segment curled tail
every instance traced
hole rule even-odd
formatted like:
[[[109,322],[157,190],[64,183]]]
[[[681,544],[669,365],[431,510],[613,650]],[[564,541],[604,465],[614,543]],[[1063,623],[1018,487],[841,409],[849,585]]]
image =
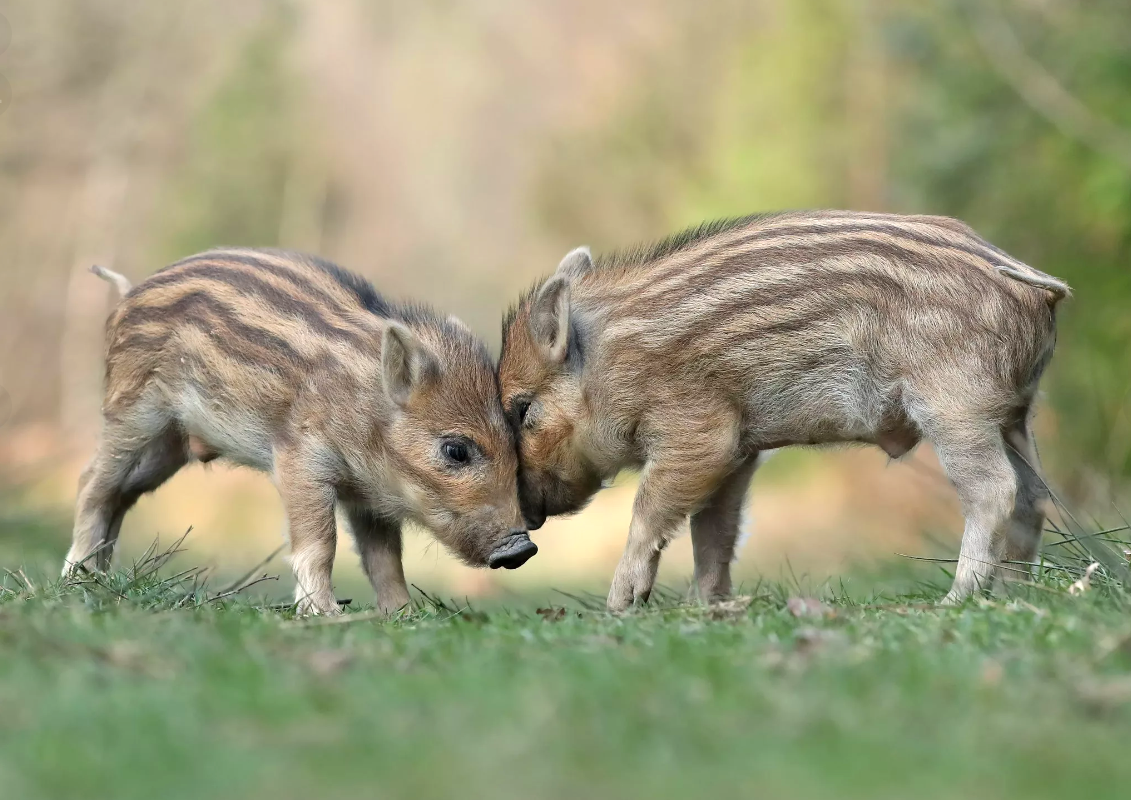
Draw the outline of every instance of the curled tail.
[[[120,274],[105,268],[98,265],[92,265],[90,271],[97,276],[113,284],[123,298],[131,289],[132,285],[127,278]]]
[[[997,271],[1009,278],[1047,291],[1054,295],[1054,303],[1071,295],[1071,289],[1066,283],[1037,271],[1027,272],[1009,266],[997,265]]]

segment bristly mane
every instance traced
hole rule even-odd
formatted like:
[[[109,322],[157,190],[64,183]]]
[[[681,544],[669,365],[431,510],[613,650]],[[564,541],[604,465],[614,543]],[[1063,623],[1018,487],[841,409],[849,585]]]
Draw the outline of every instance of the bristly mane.
[[[685,249],[700,241],[759,220],[770,219],[784,212],[767,212],[707,221],[680,231],[654,243],[641,245],[599,256],[594,259],[594,269],[623,269],[641,266]],[[546,278],[542,278],[520,296],[508,309],[503,317],[501,348],[506,349],[509,330],[515,321],[520,310],[528,304]]]
[[[325,272],[352,295],[365,310],[379,317],[410,323],[415,322],[442,328],[445,332],[456,329],[446,318],[424,303],[412,302],[393,302],[381,295],[369,280],[328,260],[312,255],[296,251],[276,250],[275,252]]]
[[[733,229],[744,226],[752,222],[777,216],[780,212],[770,212],[727,218],[704,222],[673,234],[655,243],[639,245],[629,249],[600,256],[595,260],[595,267],[599,269],[616,268],[628,268],[643,265],[683,250],[703,240]]]
[[[375,315],[386,318],[393,316],[393,305],[378,293],[370,281],[325,259],[313,255],[291,251],[283,251],[287,256],[305,263],[326,273],[353,295],[364,308]]]
[[[530,302],[539,288],[545,282],[546,278],[541,278],[523,292],[518,299],[509,306],[503,317],[500,350],[500,361],[502,352],[506,350],[509,332],[518,316],[520,310]]]
[[[444,335],[470,341],[484,360],[490,361],[490,356],[484,344],[459,325],[455,324],[446,316],[439,313],[427,304],[416,302],[392,302],[381,295],[369,280],[326,259],[300,252],[264,248],[301,262],[326,273],[355,297],[363,308],[380,318],[396,320],[408,324],[418,324],[439,329]]]

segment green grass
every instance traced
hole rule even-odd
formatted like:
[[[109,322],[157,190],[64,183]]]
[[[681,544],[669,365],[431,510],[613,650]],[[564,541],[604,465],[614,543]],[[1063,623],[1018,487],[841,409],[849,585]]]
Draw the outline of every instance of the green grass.
[[[247,798],[574,798],[580,797],[959,798],[1126,798],[1131,787],[1131,598],[1099,572],[1091,590],[1074,597],[1065,591],[1076,576],[1053,570],[1038,586],[948,611],[932,607],[942,584],[862,602],[832,591],[810,609],[783,586],[747,587],[749,602],[709,610],[666,600],[620,619],[566,599],[562,611],[517,607],[484,611],[424,597],[416,610],[393,622],[378,622],[362,608],[337,621],[295,619],[288,611],[209,588],[152,552],[131,569],[66,585],[9,573],[0,600],[0,796],[7,798]]]

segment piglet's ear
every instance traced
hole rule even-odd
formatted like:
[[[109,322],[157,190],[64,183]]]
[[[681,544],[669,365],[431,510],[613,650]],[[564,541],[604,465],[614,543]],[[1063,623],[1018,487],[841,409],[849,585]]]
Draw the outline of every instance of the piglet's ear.
[[[583,245],[571,251],[563,258],[558,267],[557,274],[572,277],[577,277],[591,270],[593,265],[590,249]]]
[[[568,280],[559,274],[547,280],[537,292],[531,304],[529,323],[531,335],[541,355],[548,363],[556,365],[564,362],[568,352],[570,324],[570,290]]]
[[[392,401],[402,407],[408,404],[414,395],[439,376],[439,363],[432,351],[407,327],[397,322],[390,322],[383,333],[381,362],[384,389]]]

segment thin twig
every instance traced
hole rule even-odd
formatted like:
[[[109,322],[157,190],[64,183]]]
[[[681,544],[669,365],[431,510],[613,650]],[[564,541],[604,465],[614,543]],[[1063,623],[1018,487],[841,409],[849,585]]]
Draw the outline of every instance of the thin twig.
[[[205,601],[211,603],[237,594],[250,587],[266,581],[279,580],[278,576],[263,575],[262,577],[239,586],[235,588],[219,593]]]
[[[24,584],[25,578],[21,578],[22,570],[17,574],[6,568],[2,568],[4,572],[19,584],[22,590],[31,592],[33,590]]]
[[[968,5],[972,10],[974,36],[989,63],[1027,104],[1066,136],[1082,143],[1118,162],[1126,169],[1131,170],[1131,134],[1110,120],[1095,113],[1069,91],[1042,65],[1026,52],[1019,38],[996,2],[983,1]]]
[[[596,600],[587,600],[559,589],[553,589],[551,590],[576,602],[587,610],[593,611],[604,610],[604,606]]]
[[[895,553],[894,555],[912,560],[916,560],[937,563],[952,563],[956,564],[959,560],[956,558],[943,558],[923,557],[900,553]]]
[[[271,562],[284,548],[286,544],[281,544],[268,556],[245,573],[240,578],[221,590],[221,594],[229,591],[245,582],[254,574]]]

